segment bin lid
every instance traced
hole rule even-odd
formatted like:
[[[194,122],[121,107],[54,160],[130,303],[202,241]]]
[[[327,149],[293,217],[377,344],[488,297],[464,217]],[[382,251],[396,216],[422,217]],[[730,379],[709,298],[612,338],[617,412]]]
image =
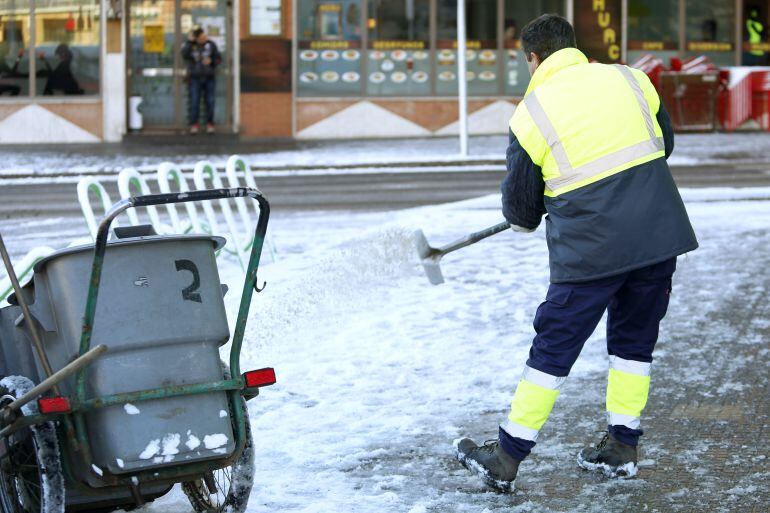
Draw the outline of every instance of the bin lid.
[[[194,234],[196,235],[157,235],[123,238],[109,240],[107,244],[108,248],[118,246],[128,245],[149,244],[157,242],[179,241],[202,240],[211,241],[214,245],[214,251],[221,249],[226,243],[226,239],[220,236],[202,235]],[[48,262],[61,256],[89,252],[93,252],[95,244],[90,244],[78,245],[58,250],[37,262],[33,268],[33,272],[39,272]]]

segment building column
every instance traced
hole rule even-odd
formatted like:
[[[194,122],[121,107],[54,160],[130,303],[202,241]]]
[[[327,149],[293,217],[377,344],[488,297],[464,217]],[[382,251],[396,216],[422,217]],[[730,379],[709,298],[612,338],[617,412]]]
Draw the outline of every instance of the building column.
[[[108,142],[120,142],[127,129],[126,118],[127,108],[126,104],[127,100],[125,38],[125,19],[124,0],[102,0],[101,12],[106,13],[105,20],[102,24],[102,55],[101,64],[103,114],[103,141]]]

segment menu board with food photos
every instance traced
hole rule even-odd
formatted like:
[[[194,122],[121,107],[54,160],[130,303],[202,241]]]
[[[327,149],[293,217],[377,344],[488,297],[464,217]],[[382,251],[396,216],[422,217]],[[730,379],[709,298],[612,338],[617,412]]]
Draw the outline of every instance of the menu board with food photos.
[[[349,41],[312,41],[300,46],[298,64],[298,90],[300,94],[309,96],[322,95],[332,96],[361,94],[362,83],[361,70],[361,51],[359,42]]]
[[[414,96],[429,95],[431,91],[430,74],[431,70],[430,55],[426,48],[428,42],[416,41],[374,41],[369,44],[366,89],[367,94],[377,96],[388,96],[392,95],[405,96]]]
[[[499,57],[495,42],[479,41],[468,41],[466,51],[466,76],[469,96],[498,95],[499,87]],[[457,95],[457,50],[455,41],[438,41],[438,49],[436,55],[437,70],[436,91],[437,95]]]
[[[361,95],[363,88],[362,76],[361,21],[361,0],[304,0],[297,4],[298,45],[297,64],[297,91],[300,96],[344,96]]]

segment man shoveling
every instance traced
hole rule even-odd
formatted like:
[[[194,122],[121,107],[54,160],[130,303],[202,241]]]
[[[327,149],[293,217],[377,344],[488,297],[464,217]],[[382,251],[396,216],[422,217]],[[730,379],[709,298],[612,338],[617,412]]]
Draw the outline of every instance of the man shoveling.
[[[534,231],[545,213],[552,280],[544,303],[539,306],[534,320],[535,336],[523,374],[514,395],[508,419],[500,425],[498,440],[479,446],[467,437],[454,442],[458,460],[490,486],[511,492],[521,461],[528,456],[582,347],[607,309],[607,343],[610,365],[606,394],[608,432],[596,446],[581,450],[577,462],[583,468],[601,471],[609,477],[633,477],[637,470],[637,444],[641,434],[640,417],[647,401],[653,349],[658,337],[659,324],[666,313],[677,256],[697,248],[697,241],[666,161],[674,146],[670,120],[646,74],[622,65],[591,64],[577,48],[572,25],[557,15],[543,15],[523,28],[521,39],[532,77],[526,95],[511,118],[507,166],[509,172],[502,184],[504,216],[516,231]]]

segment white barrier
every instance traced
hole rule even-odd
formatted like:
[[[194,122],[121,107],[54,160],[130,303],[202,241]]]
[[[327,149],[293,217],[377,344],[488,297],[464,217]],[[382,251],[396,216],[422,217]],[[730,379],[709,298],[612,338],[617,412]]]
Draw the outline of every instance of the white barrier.
[[[258,189],[257,184],[251,169],[239,155],[233,155],[228,158],[225,168],[225,173],[230,187],[239,187],[243,186],[240,181],[238,176],[239,172],[243,176],[246,187]],[[252,219],[258,219],[260,214],[258,204],[252,201],[248,202],[243,198],[235,198],[236,206],[239,213],[244,230],[244,233],[249,235],[248,241],[244,247],[244,251],[250,251],[253,240],[253,235],[255,227]],[[273,263],[276,259],[276,253],[275,248],[270,239],[265,239],[265,245],[271,256]],[[254,217],[250,216],[247,203],[250,203],[254,212]]]
[[[228,200],[218,200],[231,243],[226,250],[237,257],[241,266],[245,270],[253,240],[254,227],[260,214],[257,202],[252,202],[253,215],[245,198],[235,198],[239,220],[238,224]],[[148,216],[157,233],[199,233],[222,234],[216,214],[210,202],[206,201],[201,203],[207,222],[199,218],[196,204],[189,202],[184,204],[187,215],[187,220],[181,220],[175,204],[165,205],[171,226],[163,224],[155,206],[146,207]],[[114,203],[101,183],[91,177],[83,177],[77,184],[78,200],[92,240],[96,237],[98,226],[90,194],[95,193],[102,213],[106,213]],[[229,187],[243,187],[258,188],[251,169],[240,156],[234,155],[227,160],[225,173]],[[156,174],[159,190],[163,193],[173,192],[170,184],[174,183],[178,192],[190,191],[186,178],[180,169],[172,163],[164,162],[159,167]],[[130,197],[132,188],[142,195],[153,194],[145,177],[134,168],[126,168],[118,174],[118,190],[123,199]],[[221,176],[214,165],[202,160],[196,164],[193,171],[193,180],[196,189],[206,189],[208,180],[215,189],[223,187]],[[35,247],[15,266],[20,281],[31,274],[35,263],[54,252],[51,247]],[[12,290],[10,279],[4,276],[0,281],[0,302],[5,300]],[[128,209],[127,214],[131,223],[135,225],[140,224],[136,209]],[[273,262],[277,259],[275,248],[269,239],[264,241]],[[69,245],[89,243],[88,239],[78,239]],[[112,226],[119,226],[117,218]]]
[[[252,204],[253,214],[244,198],[236,198],[237,220],[228,200],[217,200],[226,226],[222,226],[210,201],[200,202],[206,221],[199,217],[196,204],[190,202],[184,204],[188,219],[182,219],[176,204],[165,205],[170,225],[163,224],[155,206],[147,207],[148,216],[157,233],[207,233],[215,235],[228,234],[229,243],[224,249],[235,256],[245,271],[253,239],[254,228],[260,213],[257,203]],[[113,203],[101,184],[92,178],[83,177],[78,184],[78,198],[92,238],[96,235],[97,225],[89,194],[90,190],[96,193],[105,213]],[[160,193],[172,193],[172,184],[179,192],[188,192],[190,188],[183,172],[171,162],[162,162],[157,170],[156,177]],[[225,171],[229,187],[243,187],[258,188],[250,168],[241,157],[234,155],[227,160]],[[126,168],[118,174],[118,189],[122,198],[132,197],[132,188],[140,194],[153,194],[145,176],[133,168]],[[193,173],[194,189],[220,188],[224,187],[220,173],[214,165],[207,161],[200,161],[194,166]],[[276,261],[276,249],[270,241],[266,239],[265,244],[272,261]],[[130,208],[127,212],[132,225],[140,224],[138,214]]]
[[[187,182],[182,173],[174,164],[167,162],[160,163],[157,173],[157,179],[160,191],[163,193],[171,193],[170,182],[173,181],[176,185],[177,192],[188,192],[189,188]],[[198,213],[195,203],[188,202],[184,204],[190,222],[187,226],[183,226],[179,219],[176,204],[167,204],[166,207],[172,226],[176,233],[187,233],[191,231],[194,233],[202,233],[209,230],[204,230],[198,217]]]
[[[248,262],[248,258],[243,249],[245,245],[241,242],[241,238],[239,230],[237,226],[228,200],[223,199],[218,201],[226,224],[230,234],[232,246],[241,266],[245,270]],[[223,188],[221,178],[214,165],[207,161],[200,161],[195,166],[193,174],[193,180],[197,190],[207,189],[206,181],[209,180],[214,188]],[[213,234],[220,233],[217,223],[214,211],[209,202],[203,202],[202,204],[211,228]]]
[[[96,239],[97,225],[93,209],[89,196],[89,192],[95,192],[101,204],[103,213],[107,212],[113,203],[110,197],[102,185],[97,181],[90,177],[83,177],[78,183],[77,188],[78,200],[90,234],[92,239]],[[112,226],[117,226],[119,221],[115,220]]]
[[[118,187],[121,198],[125,199],[135,195],[131,193],[131,187],[138,189],[140,195],[148,195],[152,193],[145,179],[136,169],[130,167],[122,170],[118,176]],[[152,205],[145,207],[151,224],[159,234],[172,232],[169,228],[161,223],[156,207]],[[126,210],[126,212],[132,225],[140,225],[137,209],[133,208]]]
[[[42,246],[34,248],[23,257],[19,263],[13,266],[16,271],[19,282],[23,285],[26,277],[30,275],[33,270],[35,264],[55,251],[49,247]],[[13,287],[9,276],[5,276],[0,281],[0,302],[4,302],[13,290]]]

